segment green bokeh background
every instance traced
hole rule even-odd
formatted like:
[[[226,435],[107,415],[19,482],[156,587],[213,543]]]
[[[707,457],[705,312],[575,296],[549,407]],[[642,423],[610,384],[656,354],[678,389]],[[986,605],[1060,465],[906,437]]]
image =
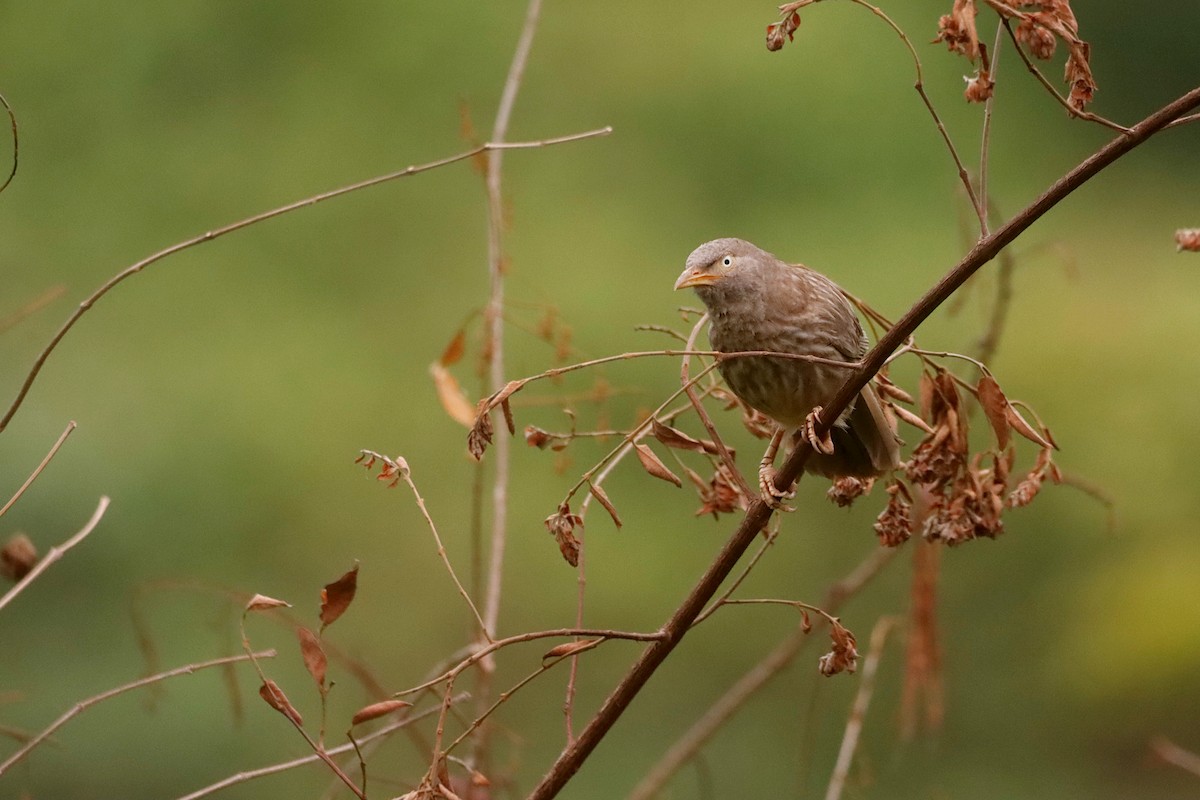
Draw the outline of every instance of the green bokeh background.
[[[360,596],[329,639],[370,666],[390,690],[413,685],[462,643],[469,622],[406,488],[387,491],[351,463],[362,446],[406,456],[456,564],[469,573],[471,469],[461,428],[440,410],[426,367],[487,297],[483,183],[465,164],[348,196],[232,235],[156,264],[103,299],[61,344],[1,441],[0,485],[15,490],[71,418],[80,426],[45,474],[0,523],[0,537],[25,530],[44,551],[78,529],[103,494],[114,501],[99,530],[0,614],[0,724],[36,732],[74,702],[144,673],[129,606],[136,595],[164,668],[236,651],[235,615],[219,594],[187,588],[190,583],[288,598],[312,621],[320,586],[360,561]],[[1009,330],[992,365],[1008,393],[1031,402],[1055,430],[1064,468],[1104,488],[1115,500],[1115,533],[1098,503],[1065,487],[1010,515],[1006,536],[944,553],[940,600],[947,716],[941,732],[906,744],[896,734],[902,649],[887,649],[850,790],[853,797],[1196,797],[1200,780],[1152,763],[1146,743],[1158,733],[1200,750],[1200,494],[1200,360],[1200,260],[1174,251],[1173,230],[1200,224],[1200,127],[1165,133],[1083,188],[1021,238]],[[797,42],[772,55],[761,42],[772,4],[547,3],[509,136],[538,139],[612,124],[612,137],[505,156],[510,279],[509,375],[535,374],[554,363],[554,351],[528,332],[551,306],[570,327],[576,359],[664,345],[636,324],[678,324],[671,284],[692,246],[734,234],[822,270],[887,313],[899,314],[965,251],[962,200],[947,153],[912,87],[911,63],[893,34],[860,8],[831,2],[806,11]],[[293,199],[462,150],[461,107],[489,131],[525,6],[365,2],[334,10],[280,2],[77,5],[50,0],[0,9],[0,87],[20,118],[20,174],[0,199],[0,318],[61,282],[66,296],[0,336],[0,387],[5,405],[69,310],[112,274],[162,247]],[[242,770],[305,754],[303,741],[255,697],[252,673],[240,670],[246,710],[237,722],[217,672],[172,681],[151,710],[144,695],[127,695],[84,714],[0,782],[2,797],[175,797]],[[859,678],[819,679],[813,647],[751,703],[671,786],[669,797],[807,797],[823,791]],[[649,631],[663,622],[734,526],[692,517],[697,500],[626,465],[607,484],[627,523],[619,532],[593,512],[588,529],[588,621],[596,625]],[[794,626],[784,609],[724,610],[685,641],[567,789],[565,797],[621,797],[711,700]],[[1196,84],[1200,6],[1189,0],[1147,5],[1101,0],[1076,3],[1100,88],[1095,110],[1131,122]],[[515,446],[503,634],[571,624],[577,583],[541,523],[602,445],[580,444],[563,471],[552,454]],[[990,179],[996,205],[1011,214],[1111,135],[1065,116],[1005,49],[1001,56]],[[811,600],[871,550],[878,496],[845,513],[823,502],[819,481],[806,481],[781,537],[744,593]],[[527,390],[517,423],[562,429],[559,395],[586,392],[599,375],[617,391],[602,409],[575,401],[582,423],[627,424],[677,385],[674,363],[643,360]],[[524,690],[497,715],[498,768],[527,791],[563,746],[561,669]],[[921,0],[887,6],[919,47],[929,91],[970,165],[976,162],[981,109],[961,102],[965,63],[927,42],[950,3]],[[968,350],[984,324],[995,277],[987,269],[955,315],[940,311],[919,334],[927,348]],[[878,616],[907,610],[908,552],[842,614],[863,643]],[[254,620],[253,642],[283,652],[269,668],[311,721],[319,712],[288,631]],[[594,709],[638,650],[614,642],[584,660],[578,714]],[[376,797],[400,794],[421,769],[421,753],[399,737],[372,761]],[[226,791],[222,797],[317,796],[329,778],[315,767]],[[335,666],[331,732],[368,698],[344,669]],[[536,643],[500,658],[499,686],[529,673],[546,647]],[[476,394],[477,317],[459,378]],[[725,428],[750,465],[759,446],[730,418]]]

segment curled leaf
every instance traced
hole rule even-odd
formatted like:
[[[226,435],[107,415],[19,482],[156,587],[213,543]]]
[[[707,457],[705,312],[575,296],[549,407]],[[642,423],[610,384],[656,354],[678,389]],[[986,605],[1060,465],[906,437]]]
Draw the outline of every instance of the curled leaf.
[[[613,522],[617,528],[622,528],[622,522],[614,506],[603,489],[598,485],[589,482],[589,490],[592,495],[605,509],[609,514]]]
[[[465,329],[460,328],[451,340],[441,355],[438,362],[445,367],[451,366],[461,360],[465,349]]]
[[[559,506],[556,512],[545,519],[544,523],[550,533],[554,536],[564,558],[572,567],[577,567],[579,562],[580,544],[573,531],[576,526],[582,527],[583,521],[579,515],[571,513],[568,503],[564,502]]]
[[[357,585],[358,564],[334,582],[326,585],[322,590],[321,595],[320,621],[323,629],[334,622],[345,612],[355,596]]]
[[[260,697],[272,707],[288,718],[298,727],[303,724],[302,717],[290,702],[282,690],[273,680],[267,679],[260,687],[259,691]]]
[[[1026,421],[1013,405],[1010,402],[1007,407],[1007,421],[1015,431],[1031,441],[1039,445],[1044,448],[1051,448],[1054,446],[1048,441]]]
[[[254,611],[258,611],[275,608],[286,607],[291,607],[290,603],[263,595],[259,594],[255,594],[248,602],[245,608],[247,612]]]
[[[666,466],[653,452],[648,446],[640,443],[635,443],[634,447],[640,462],[647,472],[653,476],[671,483],[678,487],[682,486],[681,480],[672,472]]]
[[[313,632],[302,626],[296,629],[303,660],[306,668],[320,689],[324,690],[326,683],[327,659],[319,639]]]
[[[476,423],[476,416],[474,407],[467,399],[457,380],[449,370],[440,362],[435,362],[430,365],[430,373],[433,378],[439,401],[446,412],[452,419],[470,429]]]
[[[984,375],[980,380],[977,386],[977,394],[980,405],[996,436],[999,449],[1003,450],[1007,448],[1010,437],[1010,428],[1008,415],[1010,406],[1009,402],[995,379],[990,375]]]
[[[392,699],[371,704],[364,707],[355,713],[351,721],[351,726],[353,726],[382,717],[404,708],[411,707],[411,703],[401,700]]]
[[[713,455],[719,455],[719,450],[714,442],[705,440],[698,440],[672,427],[666,425],[656,419],[652,421],[652,435],[663,444],[671,448]]]
[[[854,635],[837,621],[833,619],[830,632],[833,648],[819,659],[819,671],[827,677],[844,671],[855,672],[857,665],[858,654]]]
[[[593,648],[601,643],[603,639],[587,639],[577,641],[564,643],[556,646],[545,653],[542,657],[543,661],[553,658],[560,658],[577,654]]]

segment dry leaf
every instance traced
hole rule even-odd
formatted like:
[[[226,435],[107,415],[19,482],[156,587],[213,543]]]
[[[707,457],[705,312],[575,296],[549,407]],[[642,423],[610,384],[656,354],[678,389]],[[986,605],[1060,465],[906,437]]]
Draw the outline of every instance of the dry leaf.
[[[405,701],[392,699],[367,705],[354,714],[351,722],[351,726],[382,717],[401,709],[411,707],[411,703]]]
[[[694,452],[715,455],[720,453],[714,441],[698,440],[672,427],[666,425],[655,419],[652,422],[652,435],[659,441],[669,447]]]
[[[564,558],[572,567],[578,567],[580,551],[580,543],[573,533],[575,526],[583,527],[583,521],[580,516],[572,513],[567,502],[563,502],[555,513],[546,518],[544,523],[550,533],[554,536]]]
[[[998,449],[1003,450],[1007,448],[1010,437],[1010,428],[1008,419],[1009,403],[996,380],[990,375],[984,375],[980,380],[977,386],[977,394],[980,405],[993,429],[997,439]]]
[[[465,350],[465,329],[460,329],[450,341],[440,357],[438,363],[445,367],[449,367],[461,360]]]
[[[305,667],[319,687],[324,690],[326,681],[327,659],[319,639],[313,632],[302,626],[296,629],[297,634]]]
[[[282,690],[273,680],[268,679],[260,686],[259,694],[269,705],[287,717],[298,727],[303,725],[302,717],[290,702]]]
[[[1194,229],[1180,229],[1175,232],[1175,240],[1178,252],[1186,251],[1195,252],[1200,252],[1200,228]]]
[[[257,611],[282,607],[291,607],[291,604],[284,601],[259,594],[255,594],[248,602],[244,611]]]
[[[589,491],[604,508],[609,514],[613,522],[617,528],[622,528],[622,522],[614,506],[602,488],[598,485],[589,483]]]
[[[670,471],[648,446],[637,442],[634,446],[642,466],[653,476],[672,483],[678,487],[682,487],[682,482],[674,473]]]
[[[1026,421],[1010,402],[1007,406],[1007,421],[1015,431],[1031,441],[1039,445],[1044,448],[1052,448],[1053,446]]]
[[[433,378],[439,399],[443,408],[452,419],[469,428],[473,427],[476,422],[475,408],[467,399],[456,379],[444,365],[438,362],[430,364],[430,373]]]
[[[322,623],[322,629],[333,623],[345,612],[355,596],[357,585],[358,564],[338,579],[323,588],[321,594],[321,605],[319,617]]]
[[[931,435],[936,431],[924,420],[919,416],[905,408],[889,402],[887,406],[895,415],[908,424],[913,426]]]
[[[25,577],[37,563],[38,559],[36,548],[25,533],[16,533],[8,540],[0,551],[0,576],[12,581],[18,581]]]
[[[602,639],[588,639],[577,641],[564,643],[556,646],[545,653],[542,657],[543,661],[553,658],[560,658],[576,654],[593,648],[602,642]]]

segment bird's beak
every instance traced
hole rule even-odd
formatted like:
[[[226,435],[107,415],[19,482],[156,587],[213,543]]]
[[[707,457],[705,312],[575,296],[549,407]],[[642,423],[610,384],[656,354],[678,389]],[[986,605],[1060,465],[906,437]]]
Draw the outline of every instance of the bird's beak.
[[[679,277],[675,283],[674,288],[676,290],[691,287],[711,285],[718,281],[720,276],[700,271],[694,268],[687,268]]]

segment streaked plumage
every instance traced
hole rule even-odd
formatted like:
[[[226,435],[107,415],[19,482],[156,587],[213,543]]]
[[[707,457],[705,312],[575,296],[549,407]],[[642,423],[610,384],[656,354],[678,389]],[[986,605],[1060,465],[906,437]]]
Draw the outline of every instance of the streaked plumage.
[[[837,285],[822,275],[801,265],[789,265],[745,240],[726,238],[704,243],[689,256],[675,288],[693,287],[711,315],[710,338],[714,350],[725,352],[764,350],[816,356],[837,361],[856,361],[865,353],[868,343],[856,313]],[[768,416],[789,432],[800,429],[813,408],[827,403],[848,375],[846,369],[802,360],[766,357],[724,359],[718,367],[730,389],[750,406]],[[814,452],[807,462],[806,471],[830,477],[873,477],[894,469],[899,464],[899,441],[874,391],[869,385],[832,430],[833,455]]]

